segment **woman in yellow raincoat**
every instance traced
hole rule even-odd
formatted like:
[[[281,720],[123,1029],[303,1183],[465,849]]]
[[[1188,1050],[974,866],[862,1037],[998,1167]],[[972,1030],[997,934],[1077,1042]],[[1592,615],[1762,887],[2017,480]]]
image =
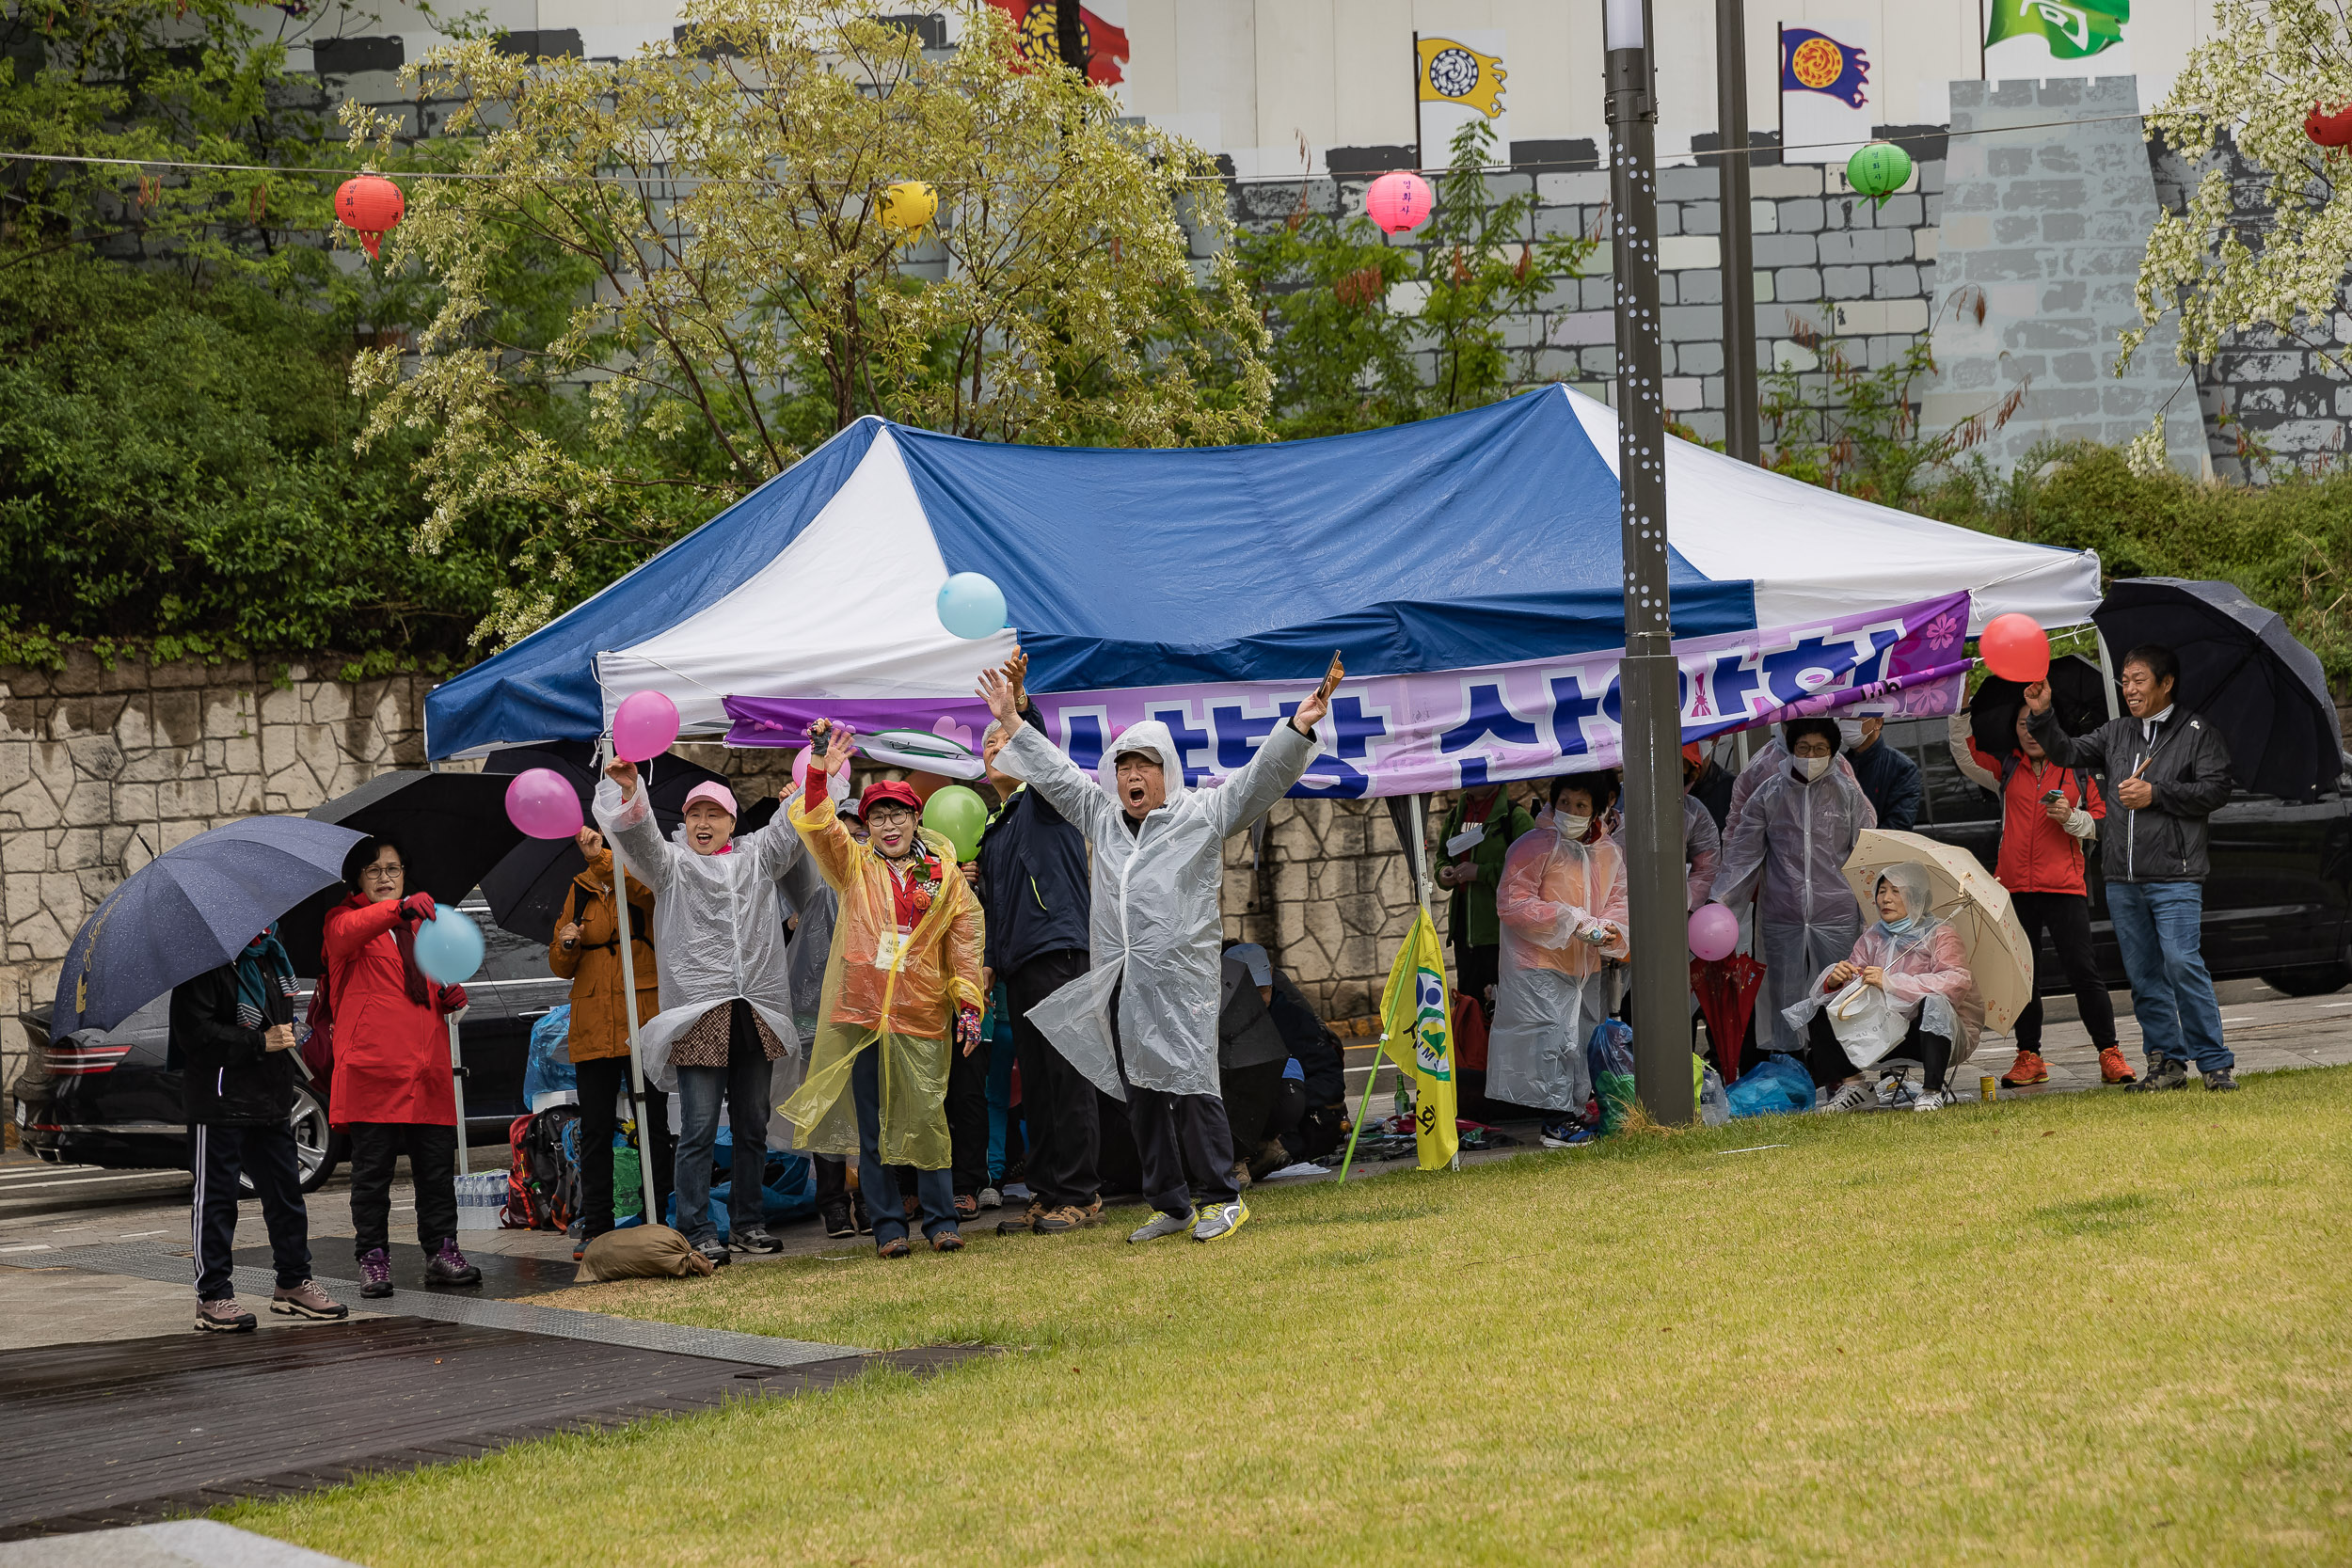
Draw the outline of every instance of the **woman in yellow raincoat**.
[[[983,922],[978,900],[957,872],[954,847],[945,836],[920,827],[918,800],[909,785],[892,781],[871,785],[861,800],[869,839],[862,845],[836,816],[825,779],[848,764],[852,737],[849,729],[818,724],[803,794],[790,807],[792,824],[839,902],[822,989],[819,1021],[803,1085],[781,1109],[797,1130],[799,1147],[858,1160],[861,1186],[881,1257],[904,1257],[911,1251],[894,1165],[914,1167],[925,1234],[936,1251],[961,1249],[952,1188],[950,1137],[944,1107],[952,1048],[970,1052],[978,1041]]]

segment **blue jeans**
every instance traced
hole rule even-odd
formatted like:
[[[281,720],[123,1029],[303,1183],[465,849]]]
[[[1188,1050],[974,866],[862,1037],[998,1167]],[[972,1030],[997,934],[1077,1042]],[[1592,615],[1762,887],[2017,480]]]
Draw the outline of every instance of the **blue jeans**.
[[[729,1201],[730,1237],[764,1227],[763,1185],[771,1070],[746,1003],[734,1002],[739,1016],[731,1020],[729,1056],[726,1067],[675,1067],[681,1127],[675,1156],[675,1227],[694,1245],[718,1237],[710,1211],[715,1137],[723,1104],[728,1110],[733,1148]]]
[[[878,1053],[882,1048],[879,1043],[860,1052],[852,1067],[851,1085],[860,1136],[859,1180],[877,1246],[908,1235],[903,1211],[903,1196],[891,1168],[883,1164],[879,1151],[880,1131]],[[916,1170],[916,1189],[927,1238],[958,1230],[951,1170]]]
[[[2144,1053],[2152,1068],[2164,1058],[2195,1062],[2201,1074],[2232,1068],[2233,1055],[2225,1046],[2217,1002],[2201,949],[2201,885],[2188,880],[2134,883],[2109,880],[2106,888],[2107,907],[2133,993],[2135,1014],[2142,1029]]]

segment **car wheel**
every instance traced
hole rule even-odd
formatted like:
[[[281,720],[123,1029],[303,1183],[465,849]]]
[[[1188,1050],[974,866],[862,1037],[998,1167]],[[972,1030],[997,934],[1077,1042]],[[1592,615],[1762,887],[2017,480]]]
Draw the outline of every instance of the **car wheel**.
[[[288,1120],[294,1138],[301,1192],[308,1194],[319,1190],[332,1175],[342,1155],[342,1140],[329,1130],[326,1108],[309,1087],[297,1084],[294,1090],[294,1105]],[[249,1178],[241,1172],[239,1178],[240,1196],[252,1197],[255,1190]]]
[[[2332,993],[2352,983],[2352,962],[2339,960],[2335,962],[2265,973],[2260,976],[2265,984],[2289,996],[2309,997]]]

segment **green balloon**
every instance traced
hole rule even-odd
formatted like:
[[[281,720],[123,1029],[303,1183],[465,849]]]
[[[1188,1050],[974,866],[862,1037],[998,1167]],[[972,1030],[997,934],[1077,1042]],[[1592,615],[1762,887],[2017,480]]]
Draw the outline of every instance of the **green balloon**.
[[[1888,197],[1900,189],[1912,177],[1913,160],[1906,150],[1892,142],[1877,141],[1861,148],[1848,160],[1847,172],[1848,182],[1856,193],[1871,198],[1882,207]]]
[[[974,859],[988,815],[984,800],[974,790],[960,784],[946,784],[936,790],[928,800],[922,815],[923,825],[947,838],[954,847],[959,863]]]

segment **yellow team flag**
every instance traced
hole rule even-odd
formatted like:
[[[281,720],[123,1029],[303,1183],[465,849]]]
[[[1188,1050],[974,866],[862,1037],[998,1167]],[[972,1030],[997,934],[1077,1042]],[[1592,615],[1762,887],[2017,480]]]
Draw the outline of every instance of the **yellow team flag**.
[[[1504,91],[1507,73],[1499,55],[1490,55],[1451,40],[1422,36],[1418,39],[1419,101],[1461,103],[1495,119],[1504,112],[1500,98]]]
[[[1417,1086],[1415,1127],[1420,1167],[1425,1171],[1451,1165],[1458,1150],[1457,1095],[1449,1001],[1442,949],[1426,908],[1418,912],[1416,921],[1391,969],[1382,1002],[1383,1049],[1402,1072],[1411,1073]]]

